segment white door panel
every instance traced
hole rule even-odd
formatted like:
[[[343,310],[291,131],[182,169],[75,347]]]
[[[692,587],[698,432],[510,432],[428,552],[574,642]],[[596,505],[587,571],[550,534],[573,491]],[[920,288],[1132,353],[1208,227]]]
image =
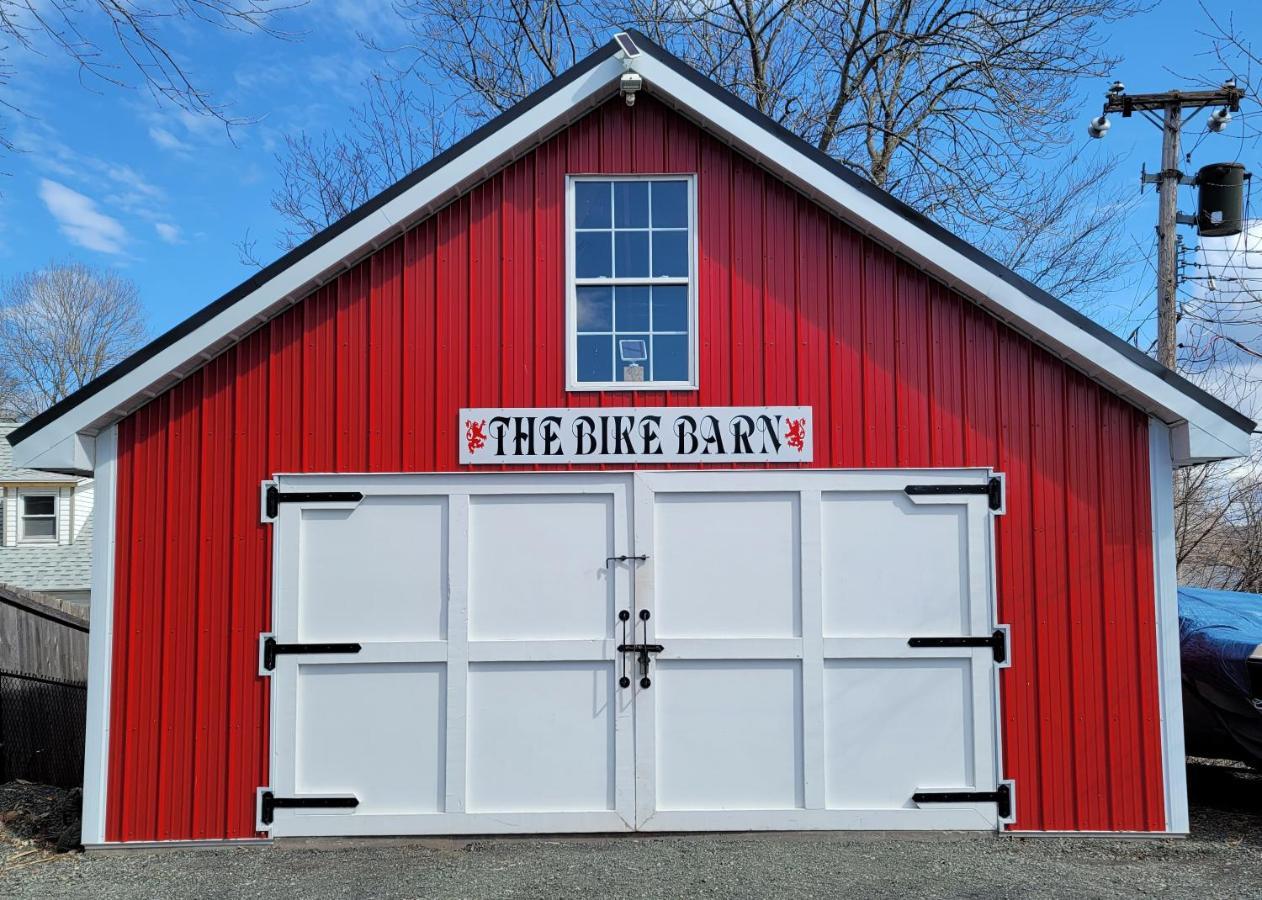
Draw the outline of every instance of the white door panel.
[[[908,497],[906,484],[981,485],[988,475],[978,470],[866,471],[750,470],[718,472],[281,476],[281,491],[362,493],[360,502],[282,503],[274,527],[274,632],[280,644],[358,643],[358,653],[278,654],[272,677],[271,785],[276,797],[355,797],[356,808],[276,808],[273,835],[422,834],[650,830],[864,828],[873,829],[996,828],[995,803],[916,804],[917,791],[993,791],[997,785],[996,667],[988,647],[908,646],[909,637],[987,635],[994,629],[992,523],[984,494],[939,492]],[[648,645],[646,669],[637,652],[619,652],[620,644]]]
[[[971,659],[842,659],[825,661],[824,684],[826,735],[826,806],[833,809],[912,808],[911,794],[926,787],[965,790],[973,788],[974,755],[972,721]]]
[[[476,663],[470,666],[468,692],[469,723],[467,784],[469,812],[582,811],[615,809],[615,681],[612,662]]]
[[[434,812],[442,809],[444,791],[445,703],[444,666],[436,664],[353,664],[341,665],[298,665],[298,727],[295,788],[297,795],[356,795],[360,802],[357,814],[412,812]],[[376,702],[364,703],[365,697],[372,697]]]
[[[985,636],[993,628],[991,526],[986,496],[974,493],[909,496],[903,490],[909,483],[979,483],[984,472],[802,472],[641,473],[635,487],[635,546],[649,558],[637,572],[635,604],[650,616],[640,627],[641,640],[662,644],[649,669],[650,687],[636,686],[636,827],[647,830],[855,828],[908,829],[997,827],[995,803],[916,804],[912,795],[922,791],[990,792],[996,789],[995,666],[988,647],[909,647],[908,638]]]
[[[354,809],[280,808],[274,812],[273,835],[475,833],[525,831],[612,831],[630,829],[634,814],[633,694],[617,689],[615,664],[621,662],[612,637],[616,611],[631,609],[628,567],[606,560],[629,550],[629,477],[537,476],[525,483],[501,477],[295,476],[279,480],[283,489],[323,482],[326,490],[359,491],[364,498],[355,505],[282,504],[276,525],[275,638],[283,643],[359,643],[358,653],[277,655],[273,679],[272,793],[281,798],[355,797]]]
[[[821,539],[827,550],[823,558],[824,634],[837,636],[935,634],[963,634],[968,630],[970,598],[967,580],[967,506],[921,505],[900,492],[858,493],[825,493],[822,497]]]
[[[301,514],[300,587],[302,602],[298,611],[298,638],[306,642],[341,641],[351,630],[362,640],[440,640],[444,638],[447,582],[446,499],[439,497],[411,498],[369,497],[355,509],[306,509]]]
[[[798,500],[796,493],[732,493],[665,493],[654,507],[654,523],[659,614],[655,625],[658,637],[792,637],[800,634]]]
[[[614,543],[612,495],[558,495],[499,495],[471,497],[469,513],[469,635],[471,640],[508,640],[605,637],[611,633],[613,618],[613,585],[604,560],[622,552]]]
[[[680,662],[664,661],[655,667],[651,690],[657,692],[656,726],[657,809],[791,809],[803,806],[801,694],[800,662],[776,660],[717,660]]]

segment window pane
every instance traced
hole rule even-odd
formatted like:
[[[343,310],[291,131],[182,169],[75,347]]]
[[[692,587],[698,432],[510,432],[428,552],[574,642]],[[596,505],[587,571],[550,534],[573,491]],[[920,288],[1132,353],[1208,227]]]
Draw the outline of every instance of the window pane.
[[[55,537],[55,518],[34,518],[25,520],[23,526],[24,536],[28,538],[50,538]]]
[[[616,287],[616,327],[618,331],[649,330],[649,287]]]
[[[42,496],[28,496],[23,498],[25,515],[32,516],[51,516],[55,514],[55,498],[52,496],[44,495]]]
[[[688,226],[687,215],[687,181],[660,181],[652,183],[652,223],[654,228],[669,227],[683,228]]]
[[[655,381],[687,381],[689,377],[688,368],[688,337],[684,335],[658,335],[653,338],[653,367],[652,376]]]
[[[574,183],[575,189],[575,223],[577,228],[609,228],[611,224],[611,186],[609,182],[578,181]]]
[[[601,277],[611,276],[611,245],[609,232],[580,232],[575,235],[576,258],[575,263],[575,273],[578,278]]]
[[[577,331],[582,332],[602,331],[607,332],[612,331],[612,291],[609,287],[587,286],[580,286],[576,288],[577,314]]]
[[[688,231],[666,231],[664,232],[653,232],[653,275],[686,277],[688,273]]]
[[[654,332],[669,331],[688,331],[688,310],[687,287],[682,285],[658,286],[652,289],[652,314],[653,328]]]
[[[648,203],[649,183],[645,181],[614,181],[614,216],[615,226],[620,228],[633,227],[648,228]]]
[[[641,380],[649,381],[651,370],[650,359],[635,358],[642,352],[651,357],[651,347],[648,334],[642,333],[617,333],[616,338],[619,357],[616,361],[616,380],[621,381],[629,380],[626,376],[625,368],[633,363],[643,368]],[[628,351],[632,358],[628,359],[622,358],[622,351]]]
[[[579,382],[606,382],[614,380],[612,376],[613,365],[612,338],[608,335],[595,336],[581,335],[577,338],[578,346],[578,360],[577,377]]]
[[[648,232],[633,232],[615,232],[615,247],[616,269],[615,274],[619,277],[643,277],[649,275],[648,243]]]

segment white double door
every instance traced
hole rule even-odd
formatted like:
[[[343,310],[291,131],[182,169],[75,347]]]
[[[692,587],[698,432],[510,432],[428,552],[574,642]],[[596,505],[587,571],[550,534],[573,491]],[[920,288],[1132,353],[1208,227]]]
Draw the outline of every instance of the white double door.
[[[270,762],[273,835],[438,834],[651,830],[860,828],[996,828],[996,804],[984,802],[915,803],[915,791],[993,791],[996,787],[996,665],[989,647],[909,647],[910,636],[985,636],[992,632],[992,523],[984,494],[906,495],[906,484],[983,485],[989,473],[978,470],[798,471],[281,476],[274,539],[274,612]],[[361,500],[298,499],[329,492],[359,492]],[[646,667],[624,644],[650,644]],[[325,644],[358,644],[357,652],[322,652]],[[304,805],[331,796],[355,806]]]

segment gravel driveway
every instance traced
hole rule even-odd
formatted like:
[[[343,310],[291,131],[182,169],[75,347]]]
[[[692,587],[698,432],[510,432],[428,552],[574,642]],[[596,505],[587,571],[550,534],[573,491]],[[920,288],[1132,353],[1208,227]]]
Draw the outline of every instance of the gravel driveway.
[[[531,838],[460,841],[392,841],[346,846],[289,844],[253,849],[48,856],[31,854],[0,864],[0,897],[156,897],[167,898],[252,897],[284,898],[431,897],[702,897],[971,896],[979,897],[1184,896],[1196,898],[1262,896],[1262,776],[1235,768],[1192,766],[1193,836],[1186,840],[1030,839],[991,836],[883,837],[826,833],[553,839]]]

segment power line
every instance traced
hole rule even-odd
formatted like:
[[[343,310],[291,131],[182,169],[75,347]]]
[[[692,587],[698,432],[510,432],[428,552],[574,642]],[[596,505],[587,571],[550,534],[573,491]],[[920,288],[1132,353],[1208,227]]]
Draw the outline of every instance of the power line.
[[[1159,93],[1128,94],[1123,83],[1117,80],[1107,92],[1102,114],[1089,122],[1088,133],[1092,138],[1103,138],[1110,128],[1108,113],[1119,113],[1126,119],[1138,112],[1162,130],[1162,155],[1160,172],[1152,175],[1143,172],[1140,183],[1156,183],[1158,191],[1157,315],[1158,321],[1158,360],[1169,368],[1175,369],[1177,354],[1177,299],[1180,267],[1177,225],[1188,222],[1188,218],[1179,215],[1177,207],[1177,190],[1180,185],[1188,183],[1179,167],[1181,160],[1180,144],[1183,126],[1208,107],[1218,107],[1209,117],[1207,125],[1210,131],[1221,132],[1231,120],[1231,113],[1239,111],[1244,92],[1231,80],[1218,89],[1205,91],[1170,91]],[[1191,114],[1184,120],[1184,110],[1191,110]]]

